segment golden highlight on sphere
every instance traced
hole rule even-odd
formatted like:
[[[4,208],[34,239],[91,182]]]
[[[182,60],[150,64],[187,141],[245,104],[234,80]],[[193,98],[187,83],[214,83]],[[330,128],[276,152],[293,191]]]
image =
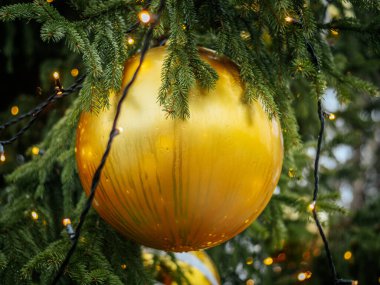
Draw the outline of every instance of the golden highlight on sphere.
[[[200,50],[201,57],[217,71],[219,78],[213,90],[193,89],[189,98],[190,118],[184,121],[170,118],[157,101],[158,92],[161,85],[161,69],[166,53],[165,46],[149,50],[142,67],[122,107],[122,113],[117,126],[124,130],[115,138],[110,154],[104,168],[93,204],[100,216],[126,237],[147,246],[168,251],[190,251],[215,246],[228,240],[247,228],[261,213],[271,198],[281,172],[283,156],[283,145],[280,125],[277,119],[270,120],[258,101],[248,105],[241,102],[243,90],[235,64],[225,58],[217,57],[214,52],[204,49]],[[77,130],[76,155],[80,178],[85,191],[89,194],[92,178],[104,152],[120,95],[111,95],[111,108],[99,114],[82,113]],[[123,87],[130,80],[138,64],[139,57],[134,57],[125,64]]]

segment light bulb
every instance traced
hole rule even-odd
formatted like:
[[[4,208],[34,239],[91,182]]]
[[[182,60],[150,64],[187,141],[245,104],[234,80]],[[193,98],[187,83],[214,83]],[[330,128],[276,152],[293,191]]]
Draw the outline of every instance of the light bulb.
[[[263,263],[268,266],[272,264],[273,264],[273,259],[271,257],[267,257],[269,258],[264,259]]]
[[[140,11],[140,12],[138,16],[141,22],[145,23],[145,24],[150,22],[151,18],[151,16],[149,12],[145,10],[144,10]]]
[[[40,149],[38,147],[34,146],[32,149],[32,154],[34,155],[38,155],[40,153]]]
[[[335,114],[331,113],[330,113],[328,117],[330,121],[331,120],[335,120],[336,118]]]
[[[285,19],[285,21],[289,23],[293,22],[293,18],[289,16],[286,16]]]
[[[79,73],[79,70],[76,68],[75,68],[70,71],[72,72],[70,72],[73,77],[77,77]]]
[[[129,45],[133,45],[135,41],[134,40],[132,37],[128,37],[128,41],[127,39]]]
[[[15,116],[19,113],[19,107],[17,106],[12,106],[11,109],[11,113],[14,117]]]
[[[36,211],[32,211],[31,214],[32,219],[34,220],[38,220],[39,217],[37,212]]]
[[[298,274],[297,279],[300,281],[304,281],[306,278],[306,274],[302,272]]]
[[[65,227],[71,224],[71,220],[68,218],[64,218],[62,222]]]

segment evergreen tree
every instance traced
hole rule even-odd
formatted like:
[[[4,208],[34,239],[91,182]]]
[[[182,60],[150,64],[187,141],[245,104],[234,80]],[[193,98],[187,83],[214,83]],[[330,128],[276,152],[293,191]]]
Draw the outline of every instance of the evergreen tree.
[[[375,284],[379,277],[379,176],[379,100],[372,97],[378,95],[380,56],[380,3],[376,0],[326,1],[222,0],[202,1],[166,0],[159,20],[154,28],[150,47],[166,44],[168,53],[161,72],[162,84],[157,101],[167,112],[170,119],[187,120],[191,115],[188,104],[188,93],[196,86],[211,90],[218,79],[216,71],[199,57],[198,46],[205,46],[229,58],[238,66],[244,87],[243,102],[248,105],[257,100],[262,102],[269,117],[279,117],[283,131],[285,154],[282,174],[274,196],[264,212],[246,231],[228,242],[208,251],[217,265],[223,284],[257,284],[296,284],[303,272],[309,284],[329,284],[331,278],[321,242],[308,210],[312,197],[314,151],[318,134],[317,101],[324,99],[329,91],[340,103],[338,110],[329,110],[328,100],[323,101],[326,111],[334,111],[337,120],[328,121],[321,161],[321,192],[318,202],[318,211],[327,215],[324,221],[339,274],[345,277],[359,280],[360,284]],[[64,88],[74,84],[77,95],[64,96],[48,106],[48,112],[42,112],[30,130],[12,144],[4,144],[6,160],[0,164],[0,212],[0,284],[50,284],[71,244],[62,223],[63,218],[70,217],[75,226],[86,201],[78,176],[75,155],[75,131],[81,111],[101,112],[109,107],[109,94],[120,92],[125,61],[139,52],[150,25],[144,25],[138,18],[139,11],[146,10],[155,18],[161,1],[95,0],[48,1],[36,0],[32,2],[4,1],[0,7],[1,82],[7,92],[2,95],[1,124],[10,118],[9,107],[17,105],[21,114],[60,90],[52,89],[52,73],[59,69]],[[92,210],[85,222],[77,249],[59,284],[151,284],[163,274],[156,266],[144,267],[141,247],[118,233]],[[23,127],[22,123],[0,131],[2,142],[15,135]],[[189,283],[178,266],[171,275],[179,283]],[[351,205],[340,205],[339,191],[353,196]],[[31,95],[38,85],[37,96]],[[175,264],[180,264],[171,254]],[[353,256],[344,255],[348,250]]]

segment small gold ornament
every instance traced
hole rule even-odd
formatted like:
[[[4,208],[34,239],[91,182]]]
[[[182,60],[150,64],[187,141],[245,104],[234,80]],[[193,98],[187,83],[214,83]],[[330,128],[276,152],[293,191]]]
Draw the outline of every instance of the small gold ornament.
[[[179,266],[185,278],[190,284],[199,285],[217,285],[221,284],[219,275],[215,265],[209,256],[203,251],[196,251],[184,253],[175,253],[176,263],[168,256],[166,252],[144,248],[143,255],[144,265],[147,269],[154,268],[155,281],[161,282],[158,284],[172,285],[176,285],[175,277],[175,273],[177,270],[177,266]],[[154,262],[154,255],[158,257],[158,262]]]
[[[217,71],[219,78],[214,89],[206,90],[194,87],[189,96],[190,118],[186,120],[168,118],[167,114],[157,102],[158,91],[161,85],[161,68],[167,52],[165,46],[149,50],[141,69],[123,105],[118,127],[124,129],[115,139],[109,156],[105,165],[93,204],[100,216],[125,236],[147,246],[168,251],[190,251],[214,246],[224,242],[247,228],[261,213],[269,201],[280,176],[283,156],[283,145],[280,125],[277,119],[269,119],[260,102],[254,102],[249,105],[242,102],[243,89],[236,66],[228,59],[215,56],[214,52],[200,48],[200,56]],[[82,113],[77,130],[76,155],[80,179],[87,195],[90,189],[92,178],[104,152],[120,95],[111,95],[109,109],[99,114]],[[139,62],[137,55],[126,63],[123,82],[123,87],[129,82]]]

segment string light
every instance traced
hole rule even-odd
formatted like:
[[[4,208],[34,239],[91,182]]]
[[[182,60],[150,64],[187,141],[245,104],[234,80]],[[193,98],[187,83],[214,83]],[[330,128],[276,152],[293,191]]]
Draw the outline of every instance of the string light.
[[[286,16],[285,19],[286,22],[291,23],[295,20],[291,17],[289,16]]]
[[[73,77],[77,77],[79,74],[79,70],[77,68],[73,68],[70,72]]]
[[[55,1],[53,0],[46,0],[47,3],[51,3]]]
[[[75,237],[75,232],[71,224],[71,220],[68,218],[64,218],[62,221],[63,224],[66,228],[67,233],[70,239],[73,240]]]
[[[150,22],[151,21],[151,17],[150,13],[146,10],[142,10],[138,15],[139,18],[142,23],[146,24]]]
[[[62,222],[65,227],[66,227],[66,226],[71,224],[71,220],[68,218],[64,218]]]
[[[3,145],[1,143],[0,145],[0,160],[1,162],[5,162],[6,160],[4,149]]]
[[[38,220],[39,216],[37,212],[36,211],[32,211],[31,214],[32,219],[34,220]]]
[[[297,278],[299,281],[303,281],[306,280],[306,274],[303,272],[302,272],[298,274]]]
[[[246,260],[246,264],[249,265],[253,264],[253,258],[252,257],[248,257]]]
[[[345,260],[350,260],[352,257],[352,252],[351,251],[347,251],[343,254],[345,255],[343,256]]]
[[[41,113],[43,111],[53,102],[60,98],[65,97],[73,93],[82,88],[82,84],[86,76],[82,76],[76,80],[76,82],[66,89],[61,91],[61,96],[57,96],[57,91],[51,95],[43,102],[31,110],[25,113],[14,119],[12,119],[1,125],[0,126],[0,130],[3,130],[28,118],[29,120],[24,127],[13,136],[9,139],[0,141],[0,159],[5,160],[5,155],[2,156],[1,154],[4,154],[4,149],[2,146],[7,145],[12,143],[22,136],[26,131],[30,129],[33,124]],[[41,149],[40,152],[41,155]]]
[[[328,117],[330,121],[331,120],[335,120],[336,118],[335,114],[331,113],[330,113]]]
[[[265,258],[263,262],[265,265],[269,266],[273,264],[273,258],[269,257]]]
[[[309,211],[313,211],[314,210],[316,205],[316,201],[314,201],[308,205],[308,207]]]
[[[14,117],[15,116],[19,113],[19,107],[17,106],[12,106],[11,109],[11,113]]]
[[[62,89],[63,89],[62,85],[60,81],[60,76],[59,72],[55,71],[53,74],[53,76],[55,80],[55,87],[56,95],[61,96],[63,94]]]
[[[89,196],[83,209],[80,215],[79,223],[76,228],[78,235],[72,240],[73,242],[58,270],[51,284],[56,285],[64,274],[66,266],[68,265],[71,258],[74,253],[77,246],[78,239],[80,235],[80,231],[83,225],[89,211],[92,203],[95,196],[97,187],[100,181],[99,179],[101,175],[104,166],[106,162],[111,149],[115,134],[111,133],[108,139],[107,146],[103,154],[102,159],[96,169],[95,174],[92,179],[91,187]],[[153,30],[157,24],[164,6],[165,0],[160,0],[156,15],[155,20],[149,28],[144,38],[142,47],[140,52],[141,56],[139,64],[136,68],[133,75],[131,79],[123,90],[117,106],[117,111],[114,117],[113,124],[113,129],[115,125],[116,126],[120,115],[121,109],[122,104],[127,96],[129,91],[135,80],[143,63],[144,58],[149,48],[150,43],[152,39],[153,34]]]
[[[38,147],[34,146],[32,149],[32,154],[34,155],[38,155],[40,153],[40,149]]]
[[[121,264],[121,267],[124,271],[127,267],[127,265],[125,264]]]
[[[135,41],[132,37],[128,37],[128,40],[127,41],[129,45],[133,45]]]
[[[117,127],[116,129],[118,134],[122,133],[124,129],[121,127]]]
[[[255,285],[255,283],[253,279],[249,279],[246,281],[246,285]]]

